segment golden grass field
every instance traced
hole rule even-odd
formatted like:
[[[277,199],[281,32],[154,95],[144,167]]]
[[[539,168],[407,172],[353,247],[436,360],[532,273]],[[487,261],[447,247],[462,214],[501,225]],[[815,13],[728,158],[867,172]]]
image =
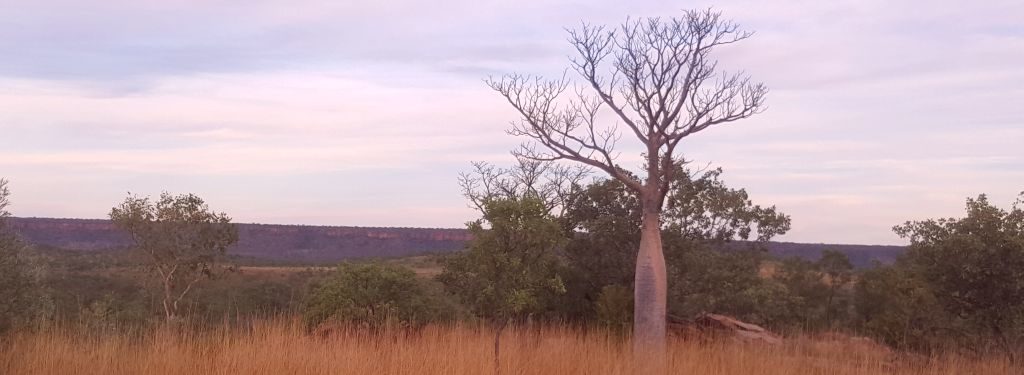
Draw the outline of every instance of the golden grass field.
[[[493,332],[486,328],[433,326],[413,334],[397,333],[372,334],[349,331],[325,337],[307,334],[298,322],[280,320],[257,323],[247,329],[178,333],[166,328],[135,335],[85,334],[73,329],[51,329],[40,332],[16,334],[0,346],[0,374],[107,374],[111,375],[230,374],[494,374]],[[847,340],[821,339],[791,339],[781,346],[770,347],[726,341],[710,342],[673,340],[669,344],[668,373],[700,375],[751,374],[838,374],[1019,374],[1021,369],[1012,369],[1006,360],[996,357],[980,360],[948,355],[934,359],[896,355],[880,347]],[[562,328],[525,329],[512,328],[505,331],[502,342],[502,374],[633,374],[635,369],[629,343],[603,333]]]

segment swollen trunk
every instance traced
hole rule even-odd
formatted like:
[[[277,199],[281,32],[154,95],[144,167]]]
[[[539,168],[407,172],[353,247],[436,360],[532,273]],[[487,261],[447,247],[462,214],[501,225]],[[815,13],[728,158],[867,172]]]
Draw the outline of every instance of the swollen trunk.
[[[660,221],[660,213],[652,210],[645,210],[641,230],[641,236],[635,273],[634,308],[634,350],[639,354],[649,354],[658,357],[665,351],[667,281],[665,261],[662,247]]]

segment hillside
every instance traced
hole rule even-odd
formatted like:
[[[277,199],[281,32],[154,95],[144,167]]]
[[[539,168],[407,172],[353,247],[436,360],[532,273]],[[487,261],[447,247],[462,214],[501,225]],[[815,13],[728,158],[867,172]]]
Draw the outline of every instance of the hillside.
[[[468,231],[461,229],[427,228],[382,228],[250,224],[239,224],[240,241],[230,250],[233,254],[267,260],[295,262],[334,262],[346,259],[372,257],[397,257],[460,250],[470,238]],[[109,221],[88,219],[20,218],[11,218],[12,227],[27,241],[36,245],[79,251],[95,251],[130,246],[130,240],[126,234],[116,229]],[[875,260],[890,264],[903,249],[899,246],[820,244],[773,242],[767,245],[768,252],[779,257],[797,256],[813,260],[817,259],[824,248],[845,252],[857,267],[867,267]]]

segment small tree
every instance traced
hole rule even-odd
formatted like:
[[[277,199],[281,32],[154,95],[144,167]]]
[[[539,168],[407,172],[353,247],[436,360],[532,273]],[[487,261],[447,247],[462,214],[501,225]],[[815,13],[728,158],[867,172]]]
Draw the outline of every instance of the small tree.
[[[894,227],[894,231],[911,242],[906,256],[933,289],[936,298],[949,313],[969,321],[993,335],[1008,354],[1012,355],[1018,348],[1020,316],[1024,316],[1024,193],[1022,193],[1009,211],[991,205],[985,195],[967,201],[967,217],[910,222]]]
[[[7,219],[11,214],[6,210],[10,203],[9,198],[10,193],[6,179],[0,179],[0,334],[30,320],[38,313],[44,302],[44,297],[40,284],[40,274],[38,266],[29,258],[28,248],[12,231],[7,224]]]
[[[551,81],[514,74],[490,80],[489,85],[506,99],[521,117],[509,133],[531,139],[514,153],[520,157],[541,161],[569,160],[603,171],[626,186],[640,200],[642,216],[640,227],[641,239],[636,257],[634,289],[634,343],[638,352],[648,349],[655,354],[663,353],[666,322],[667,277],[661,237],[662,211],[675,173],[683,162],[678,150],[682,139],[709,128],[747,118],[761,111],[767,91],[764,85],[752,82],[743,74],[718,74],[712,51],[719,47],[741,41],[752,35],[717,13],[708,11],[687,11],[679,18],[648,18],[628,20],[617,30],[587,25],[569,33],[569,41],[578,53],[569,63],[580,79],[571,98],[564,94],[573,83],[567,78]],[[617,162],[616,142],[622,137],[615,126],[622,123],[638,143],[644,176],[635,176]],[[601,111],[606,108],[615,121],[607,121]]]
[[[834,301],[837,294],[848,284],[852,281],[853,275],[853,266],[846,254],[838,251],[828,250],[824,250],[821,257],[817,263],[818,267],[827,279],[829,290],[826,305],[826,312],[825,321],[826,325],[831,326],[832,322]]]
[[[313,290],[306,304],[304,316],[308,327],[315,327],[329,321],[354,323],[377,329],[393,324],[416,326],[433,321],[443,320],[454,314],[454,309],[422,285],[413,271],[400,266],[376,264],[358,264],[344,263],[339,265],[335,274]]]
[[[484,218],[467,224],[473,238],[465,252],[453,254],[444,260],[442,273],[438,277],[448,290],[459,297],[476,315],[489,320],[496,326],[495,341],[495,367],[499,368],[500,334],[509,321],[521,319],[544,310],[548,295],[564,293],[564,285],[557,271],[556,251],[564,244],[565,238],[558,222],[548,214],[548,209],[539,198],[525,198],[520,200],[491,199],[483,204]]]
[[[192,194],[174,196],[164,192],[155,204],[147,197],[130,196],[118,206],[113,208],[109,215],[115,226],[129,233],[135,244],[136,249],[146,255],[152,268],[159,277],[163,292],[162,306],[167,320],[172,321],[178,317],[180,303],[198,282],[205,278],[212,277],[225,269],[223,262],[228,248],[238,240],[238,230],[226,214],[212,211],[201,198]]]

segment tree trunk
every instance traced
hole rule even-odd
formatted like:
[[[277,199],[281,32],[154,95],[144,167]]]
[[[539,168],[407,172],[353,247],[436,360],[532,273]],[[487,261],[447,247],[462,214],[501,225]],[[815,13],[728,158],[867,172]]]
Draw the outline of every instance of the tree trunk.
[[[494,370],[495,375],[500,375],[501,371],[500,362],[500,338],[502,333],[508,322],[507,320],[502,320],[498,326],[495,332],[494,345]]]
[[[634,328],[633,332],[634,350],[637,354],[648,354],[656,358],[662,357],[665,349],[666,325],[667,281],[665,260],[662,247],[660,216],[660,209],[649,205],[645,204],[641,232],[641,236],[635,272],[634,307]]]
[[[173,320],[176,314],[176,310],[172,305],[172,289],[170,280],[165,279],[163,285],[164,283],[164,296],[162,305],[164,309],[165,315],[165,321],[169,322]]]

